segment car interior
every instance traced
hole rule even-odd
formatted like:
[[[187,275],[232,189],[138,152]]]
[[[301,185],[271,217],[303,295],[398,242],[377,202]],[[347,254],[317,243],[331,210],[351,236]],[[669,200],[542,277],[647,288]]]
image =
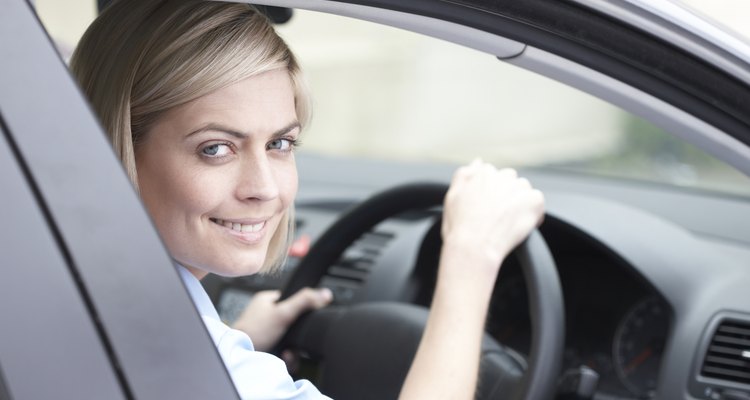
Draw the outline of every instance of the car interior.
[[[476,157],[517,170],[545,193],[546,217],[535,235],[503,263],[488,313],[478,398],[559,399],[750,399],[750,201],[750,112],[750,50],[741,57],[683,25],[693,20],[681,14],[644,13],[641,2],[535,1],[528,2],[469,0],[442,2],[270,0],[258,2],[300,59],[314,96],[314,119],[296,156],[301,185],[295,206],[295,245],[279,273],[230,278],[210,274],[202,282],[223,320],[231,324],[258,290],[279,289],[286,295],[305,285],[331,288],[334,304],[296,324],[275,351],[292,350],[298,363],[291,371],[294,377],[309,379],[332,398],[391,398],[397,395],[431,300],[440,252],[441,200],[454,169]],[[0,330],[0,399],[63,398],[237,398],[228,376],[151,223],[66,67],[62,32],[24,1],[8,1],[0,20],[4,64],[0,78],[0,182],[6,193],[0,215],[7,224],[0,236],[10,278],[0,280],[0,313],[12,322]]]

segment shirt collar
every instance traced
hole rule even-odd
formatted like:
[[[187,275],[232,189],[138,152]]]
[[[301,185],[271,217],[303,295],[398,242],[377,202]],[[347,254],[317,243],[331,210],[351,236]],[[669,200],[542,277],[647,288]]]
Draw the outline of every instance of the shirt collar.
[[[188,270],[181,265],[176,263],[176,266],[187,290],[193,301],[198,311],[201,316],[213,318],[219,321],[220,319],[216,310],[208,295],[198,279]]]

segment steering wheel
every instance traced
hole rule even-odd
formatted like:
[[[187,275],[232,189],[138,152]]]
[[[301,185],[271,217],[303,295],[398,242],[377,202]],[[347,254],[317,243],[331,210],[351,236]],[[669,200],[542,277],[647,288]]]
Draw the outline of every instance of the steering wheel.
[[[301,317],[283,339],[283,347],[301,350],[310,357],[324,361],[318,384],[322,392],[335,398],[396,398],[413,358],[429,313],[424,307],[395,303],[363,303],[358,305],[329,307]],[[478,398],[496,398],[526,400],[551,399],[554,395],[561,367],[564,338],[564,312],[562,292],[554,261],[541,235],[535,230],[515,251],[522,268],[528,291],[532,332],[531,349],[527,367],[515,352],[498,344],[487,333],[483,339]],[[353,241],[382,221],[405,211],[441,206],[448,187],[442,184],[418,183],[395,187],[375,195],[348,211],[325,232],[320,237],[301,261],[282,292],[282,300],[304,287],[316,287],[329,266],[336,262]]]

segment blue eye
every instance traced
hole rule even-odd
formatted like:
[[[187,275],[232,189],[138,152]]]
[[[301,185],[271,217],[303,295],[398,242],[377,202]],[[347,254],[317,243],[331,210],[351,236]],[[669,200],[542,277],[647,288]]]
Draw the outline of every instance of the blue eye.
[[[271,150],[290,151],[295,144],[295,141],[289,139],[285,139],[275,139],[268,143],[267,149]]]
[[[231,151],[230,147],[226,144],[216,143],[218,144],[213,144],[206,146],[201,149],[201,154],[210,157],[220,157],[228,155]]]

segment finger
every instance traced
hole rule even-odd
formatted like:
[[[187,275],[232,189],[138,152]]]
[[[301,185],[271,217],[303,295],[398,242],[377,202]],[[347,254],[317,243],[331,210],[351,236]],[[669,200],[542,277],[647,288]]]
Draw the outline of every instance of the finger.
[[[532,204],[534,204],[539,216],[535,226],[538,227],[543,223],[545,215],[545,200],[544,195],[541,191],[537,189],[533,189],[530,195]]]
[[[281,295],[281,290],[265,290],[263,291],[259,291],[254,293],[253,297],[261,301],[273,303],[277,302]]]
[[[452,182],[456,182],[463,181],[470,179],[477,174],[477,172],[484,168],[488,164],[484,162],[479,158],[476,158],[470,163],[466,165],[459,167],[455,172],[452,179]]]
[[[328,288],[325,287],[321,288],[315,289],[316,295],[316,299],[315,308],[318,309],[326,306],[333,301],[333,292]]]
[[[491,172],[495,172],[498,171],[496,167],[492,164],[488,162],[482,162],[480,165],[483,170]]]
[[[527,179],[523,177],[519,177],[516,181],[516,185],[520,188],[526,190],[530,190],[533,188],[532,187],[531,183]]]
[[[472,163],[472,165],[468,165],[457,168],[452,177],[450,186],[453,187],[460,185],[467,181],[476,173],[474,172],[476,168]]]
[[[476,181],[480,188],[487,188],[488,185],[492,183],[492,179],[497,175],[498,171],[492,164],[488,163],[482,163],[476,169],[474,181]]]
[[[278,306],[291,318],[295,319],[301,314],[307,311],[321,308],[330,303],[333,298],[332,292],[327,288],[316,289],[308,288],[303,288],[287,299],[279,303]]]
[[[523,234],[527,236],[527,232],[541,225],[544,217],[544,197],[541,191],[533,189],[525,191],[513,199],[515,212],[517,216],[515,223],[516,229]]]
[[[518,178],[518,174],[516,170],[512,168],[503,168],[497,171],[497,176],[501,178],[506,179],[514,180]]]

